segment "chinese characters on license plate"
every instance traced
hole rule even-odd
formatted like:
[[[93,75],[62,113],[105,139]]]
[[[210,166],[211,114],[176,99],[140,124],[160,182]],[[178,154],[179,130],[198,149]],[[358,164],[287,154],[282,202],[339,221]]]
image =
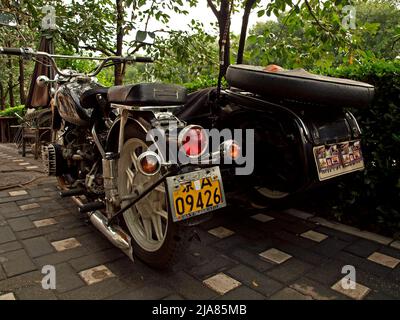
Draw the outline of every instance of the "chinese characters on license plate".
[[[174,221],[179,221],[224,207],[226,204],[220,172],[218,167],[214,167],[208,169],[200,170],[172,177],[167,178],[168,191],[172,216]]]
[[[364,169],[364,163],[360,144],[360,140],[353,141],[316,147],[314,147],[314,156],[318,171],[319,179],[320,181],[332,178],[340,175]]]

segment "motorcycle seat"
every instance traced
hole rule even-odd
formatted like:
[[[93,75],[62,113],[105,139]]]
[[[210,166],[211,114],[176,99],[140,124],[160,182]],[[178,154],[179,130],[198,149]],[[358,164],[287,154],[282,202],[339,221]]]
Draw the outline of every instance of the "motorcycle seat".
[[[276,100],[300,102],[312,105],[318,105],[326,107],[366,107],[372,102],[374,94],[374,86],[366,83],[350,80],[330,77],[313,74],[301,69],[272,72],[265,71],[263,67],[258,66],[240,65],[231,65],[227,71],[227,81],[231,87],[254,93],[268,99],[269,98]]]
[[[144,83],[140,84],[130,85],[115,86],[108,89],[108,101],[111,103],[132,106],[177,106],[185,104],[187,97],[186,88],[177,85],[157,83]]]

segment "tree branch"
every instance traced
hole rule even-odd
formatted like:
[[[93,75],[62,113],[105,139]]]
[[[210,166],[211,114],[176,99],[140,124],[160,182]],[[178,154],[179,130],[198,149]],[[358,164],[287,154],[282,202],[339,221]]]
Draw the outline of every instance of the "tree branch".
[[[305,3],[309,12],[313,18],[320,28],[329,33],[330,35],[331,33],[325,26],[324,27],[314,13],[310,4],[308,1],[309,0],[304,0]]]
[[[208,6],[210,7],[214,14],[217,18],[219,20],[220,13],[217,9],[215,5],[212,1],[213,0],[207,0]]]

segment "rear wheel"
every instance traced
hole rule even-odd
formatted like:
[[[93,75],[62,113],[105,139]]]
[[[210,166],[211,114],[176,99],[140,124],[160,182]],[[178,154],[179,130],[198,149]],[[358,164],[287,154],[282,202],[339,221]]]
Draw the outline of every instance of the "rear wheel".
[[[132,242],[134,255],[146,263],[153,267],[161,269],[169,268],[175,261],[182,249],[186,248],[186,229],[185,227],[173,222],[168,205],[166,188],[165,184],[161,184],[135,205],[123,214],[124,222],[132,237]],[[127,127],[130,133],[123,146],[118,165],[118,190],[120,197],[133,194],[139,194],[158,179],[159,175],[151,176],[147,176],[141,173],[136,166],[137,157],[148,148],[146,143],[144,134],[131,127]],[[121,205],[126,205],[129,201]]]

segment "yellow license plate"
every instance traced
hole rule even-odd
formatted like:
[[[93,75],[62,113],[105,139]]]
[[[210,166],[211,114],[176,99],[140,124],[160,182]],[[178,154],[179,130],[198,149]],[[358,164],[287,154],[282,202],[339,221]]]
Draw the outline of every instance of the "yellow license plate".
[[[170,200],[170,204],[174,221],[179,221],[224,207],[226,205],[224,192],[223,191],[222,182],[218,166],[212,170],[201,170],[181,176],[171,177],[169,182]]]

